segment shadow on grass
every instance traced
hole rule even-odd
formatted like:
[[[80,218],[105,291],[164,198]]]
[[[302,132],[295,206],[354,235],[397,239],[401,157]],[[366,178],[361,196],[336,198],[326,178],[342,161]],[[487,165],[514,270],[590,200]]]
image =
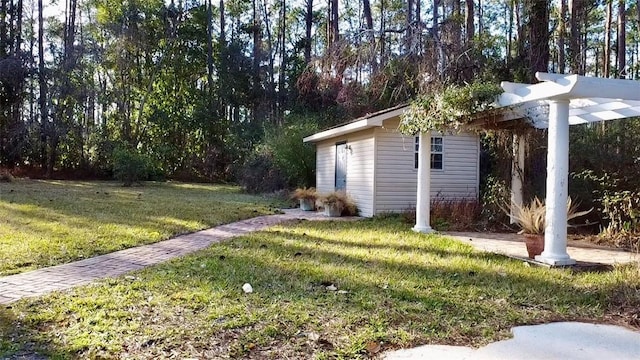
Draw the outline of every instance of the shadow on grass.
[[[8,229],[14,229],[27,240],[34,239],[51,239],[40,246],[33,240],[29,253],[11,254],[11,247],[5,248],[6,259],[1,258],[0,273],[8,274],[99,255],[139,245],[151,243],[218,225],[271,213],[273,201],[250,195],[242,194],[235,188],[228,186],[211,186],[184,184],[153,184],[147,187],[133,188],[122,188],[115,183],[101,182],[94,183],[29,181],[20,181],[16,183],[1,184],[0,212],[11,214],[6,225]],[[86,235],[86,229],[97,230]],[[28,205],[19,208],[13,204]]]
[[[39,331],[27,327],[15,318],[11,306],[2,306],[0,309],[0,358],[10,360],[45,360],[50,358],[46,354],[58,354],[64,357],[70,357],[70,354],[56,347],[50,343],[43,342],[38,335]]]
[[[144,350],[158,356],[175,343],[190,343],[200,353],[212,352],[212,357],[223,356],[229,348],[240,349],[236,355],[259,358],[265,348],[288,349],[288,344],[298,341],[301,333],[316,332],[334,347],[323,352],[346,358],[365,355],[367,341],[381,341],[392,347],[431,343],[463,345],[479,345],[505,337],[512,326],[560,320],[599,319],[615,295],[609,292],[631,291],[635,283],[616,281],[587,288],[571,272],[523,267],[520,262],[470,250],[452,241],[436,240],[408,232],[400,235],[410,244],[362,244],[360,229],[391,238],[397,235],[398,225],[392,222],[365,222],[359,223],[302,223],[293,229],[327,230],[327,236],[288,231],[265,231],[234,239],[193,255],[135,273],[139,280],[120,279],[24,306],[28,312],[67,306],[92,312],[94,304],[112,320],[111,312],[129,312],[122,315],[141,320],[142,324],[138,330],[108,328],[118,343],[113,348],[129,348],[127,341],[147,342],[141,332],[150,331],[149,337],[167,340],[154,342],[153,348]],[[45,348],[59,334],[63,334],[74,314],[62,312],[58,315],[64,320],[56,323],[39,319],[22,324],[25,335],[47,329],[41,340]],[[311,358],[317,349],[301,346],[288,353],[278,353],[276,358]],[[251,283],[256,291],[247,297],[239,289],[245,281]],[[84,333],[92,334],[98,324],[76,323]],[[186,308],[193,317],[189,322],[172,316]],[[169,314],[155,322],[141,308],[155,309],[153,314]],[[139,303],[149,296],[163,300],[143,306]],[[346,232],[338,236],[353,236],[348,240],[339,240],[332,230]],[[60,346],[55,350],[60,354],[72,354],[70,350]],[[346,293],[328,290],[327,286],[332,284]],[[408,334],[406,339],[397,338],[398,330]],[[96,351],[88,344],[86,351]],[[117,358],[118,352],[106,354]]]

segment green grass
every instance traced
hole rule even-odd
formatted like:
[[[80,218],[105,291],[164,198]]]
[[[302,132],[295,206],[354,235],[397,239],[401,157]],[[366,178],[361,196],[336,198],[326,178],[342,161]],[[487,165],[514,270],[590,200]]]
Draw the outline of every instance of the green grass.
[[[172,356],[202,358],[235,357],[289,359],[363,358],[380,343],[383,350],[427,343],[469,345],[481,345],[507,336],[512,326],[561,320],[580,320],[624,323],[637,327],[632,315],[640,305],[640,277],[637,267],[630,266],[603,273],[577,273],[524,266],[522,262],[475,251],[468,246],[441,236],[415,234],[396,218],[347,222],[303,222],[293,225],[276,227],[216,245],[193,255],[115,279],[36,299],[25,299],[0,312],[5,325],[0,331],[0,355],[37,349],[59,358],[166,358]],[[254,294],[244,294],[240,288],[246,282],[253,284]],[[326,287],[332,283],[341,291],[329,291]]]
[[[125,188],[114,182],[86,182],[17,180],[11,183],[0,183],[0,276],[73,261],[126,248],[159,241],[180,234],[238,220],[271,213],[270,200],[241,193],[239,188],[231,186],[177,183],[147,183],[141,187]]]

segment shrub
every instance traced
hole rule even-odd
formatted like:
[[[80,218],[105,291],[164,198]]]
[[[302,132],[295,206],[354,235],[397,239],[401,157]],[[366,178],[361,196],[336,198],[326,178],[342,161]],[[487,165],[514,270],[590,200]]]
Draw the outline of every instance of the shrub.
[[[609,221],[607,228],[607,233],[628,232],[637,232],[640,228],[640,192],[626,191],[620,191],[610,192],[606,191],[602,197],[603,213]]]
[[[12,182],[15,180],[12,174],[7,170],[0,170],[0,182]]]
[[[448,230],[457,231],[472,230],[479,220],[482,208],[477,200],[457,199],[436,199],[431,202],[430,214],[432,226],[437,230],[443,231]]]
[[[286,188],[286,181],[285,177],[282,173],[275,165],[273,159],[273,155],[267,149],[263,148],[258,150],[255,154],[251,156],[242,169],[240,177],[240,184],[248,193],[259,193],[274,192]]]
[[[483,219],[491,225],[504,224],[509,220],[503,209],[503,204],[509,203],[510,199],[510,190],[507,186],[506,183],[493,176],[488,176],[481,187],[480,201],[482,209],[481,215]]]
[[[123,182],[123,186],[131,186],[134,184],[147,179],[149,172],[148,161],[146,157],[138,152],[137,150],[126,147],[117,147],[113,153],[113,172],[116,179]]]
[[[283,127],[267,131],[265,142],[266,146],[272,154],[273,163],[284,176],[289,186],[311,186],[315,184],[315,147],[311,144],[303,143],[301,139],[316,132],[318,128],[315,122],[310,119],[303,118],[294,118],[290,116],[287,119],[288,124],[284,125]]]

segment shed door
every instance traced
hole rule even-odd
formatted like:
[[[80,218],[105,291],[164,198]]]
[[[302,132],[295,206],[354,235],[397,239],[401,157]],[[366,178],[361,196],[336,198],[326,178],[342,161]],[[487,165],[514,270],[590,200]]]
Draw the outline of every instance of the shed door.
[[[346,190],[347,172],[347,143],[341,143],[336,145],[336,151],[335,174],[335,191]]]

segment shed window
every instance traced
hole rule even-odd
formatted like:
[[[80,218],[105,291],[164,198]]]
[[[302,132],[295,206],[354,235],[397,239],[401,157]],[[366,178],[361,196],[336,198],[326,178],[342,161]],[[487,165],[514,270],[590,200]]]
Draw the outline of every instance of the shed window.
[[[439,170],[443,169],[444,146],[442,137],[431,137],[431,169]],[[419,148],[419,138],[417,135],[415,138],[414,165],[415,170],[418,168]]]

